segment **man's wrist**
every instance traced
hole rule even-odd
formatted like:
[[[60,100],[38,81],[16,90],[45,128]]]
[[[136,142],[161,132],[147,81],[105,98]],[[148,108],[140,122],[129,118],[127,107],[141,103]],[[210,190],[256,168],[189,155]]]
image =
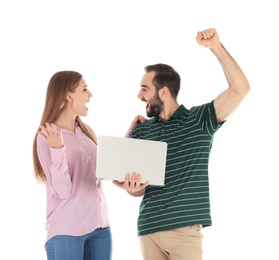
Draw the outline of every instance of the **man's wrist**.
[[[143,190],[141,190],[137,192],[132,192],[134,193],[127,191],[131,196],[138,197],[143,196],[145,189]]]

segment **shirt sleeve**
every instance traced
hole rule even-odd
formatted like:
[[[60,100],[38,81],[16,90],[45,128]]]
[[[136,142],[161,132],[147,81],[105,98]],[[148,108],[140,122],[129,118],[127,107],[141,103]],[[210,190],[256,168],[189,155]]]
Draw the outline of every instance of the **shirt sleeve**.
[[[218,124],[214,105],[214,100],[211,102],[200,106],[194,107],[189,111],[192,113],[193,113],[196,119],[198,124],[200,124],[202,129],[207,132],[207,134],[212,136],[224,123],[225,122],[219,123]]]
[[[51,189],[54,195],[60,198],[68,198],[71,192],[72,187],[71,178],[69,172],[67,160],[66,156],[65,147],[55,149],[48,146],[40,135],[38,135],[37,140],[37,147],[38,157],[41,164],[47,180],[47,184]]]
[[[125,136],[126,138],[130,138],[131,137],[132,129],[130,129],[126,132]]]

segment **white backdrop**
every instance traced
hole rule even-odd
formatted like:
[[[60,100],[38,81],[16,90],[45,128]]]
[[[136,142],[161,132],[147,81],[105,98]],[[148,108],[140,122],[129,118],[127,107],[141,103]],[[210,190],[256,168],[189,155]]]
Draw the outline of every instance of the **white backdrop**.
[[[137,98],[144,66],[160,62],[172,65],[181,74],[182,86],[178,101],[188,107],[210,101],[228,86],[220,66],[213,54],[207,49],[197,44],[195,39],[197,31],[212,27],[216,28],[222,42],[241,67],[249,79],[251,90],[247,98],[236,112],[216,134],[210,161],[210,174],[213,226],[204,229],[204,260],[279,259],[278,246],[278,176],[278,68],[278,27],[279,21],[276,1],[214,0],[178,1],[152,0],[130,1],[126,0],[88,1],[79,0],[19,1],[0,2],[0,24],[1,32],[0,51],[1,85],[0,106],[2,113],[0,132],[1,140],[1,181],[0,198],[1,202],[0,227],[2,237],[0,259],[17,259],[40,260],[46,259],[44,248],[45,234],[45,188],[34,181],[32,165],[32,142],[42,114],[47,84],[52,74],[59,70],[76,70],[82,73],[93,95],[90,103],[88,116],[83,119],[94,128],[97,134],[124,135],[135,115],[144,113],[144,105]],[[137,213],[140,199],[131,197],[107,181],[105,187],[113,236],[113,260],[141,260],[141,256],[136,228]]]

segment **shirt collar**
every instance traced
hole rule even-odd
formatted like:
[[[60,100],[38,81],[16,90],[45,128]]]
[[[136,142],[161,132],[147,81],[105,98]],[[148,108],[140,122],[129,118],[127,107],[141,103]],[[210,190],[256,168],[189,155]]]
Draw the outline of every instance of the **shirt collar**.
[[[78,123],[76,123],[75,132],[75,133],[72,132],[66,129],[62,128],[60,128],[54,124],[57,130],[58,130],[65,134],[76,135],[80,128],[79,127]]]
[[[177,119],[181,118],[181,117],[187,110],[184,105],[181,104],[178,108],[173,114],[168,121],[175,119]],[[155,120],[156,122],[159,121],[164,121],[161,119],[157,116],[155,116]]]

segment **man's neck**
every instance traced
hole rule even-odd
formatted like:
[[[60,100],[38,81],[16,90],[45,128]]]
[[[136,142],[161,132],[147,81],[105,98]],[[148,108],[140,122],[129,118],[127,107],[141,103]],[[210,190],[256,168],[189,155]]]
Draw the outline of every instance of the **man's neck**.
[[[164,104],[164,108],[163,109],[159,115],[159,118],[165,121],[169,120],[171,117],[179,107],[180,106],[176,101],[168,104]]]

